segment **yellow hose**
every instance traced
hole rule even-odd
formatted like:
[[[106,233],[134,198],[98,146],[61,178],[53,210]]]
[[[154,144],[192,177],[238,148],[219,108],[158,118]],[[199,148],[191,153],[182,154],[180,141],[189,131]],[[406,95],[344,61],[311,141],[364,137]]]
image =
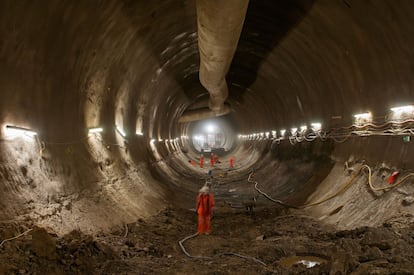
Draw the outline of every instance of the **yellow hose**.
[[[408,178],[412,176],[414,176],[414,173],[410,173],[403,177],[401,180],[394,184],[389,186],[383,187],[374,187],[372,183],[372,174],[371,169],[368,165],[364,165],[360,168],[367,168],[368,170],[368,182],[370,187],[373,191],[377,191],[390,190],[396,187],[402,183]]]

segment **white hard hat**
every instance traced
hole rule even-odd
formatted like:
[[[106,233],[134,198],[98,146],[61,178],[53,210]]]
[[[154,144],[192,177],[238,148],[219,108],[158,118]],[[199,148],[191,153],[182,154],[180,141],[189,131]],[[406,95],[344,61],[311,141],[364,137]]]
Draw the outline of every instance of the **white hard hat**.
[[[202,187],[199,191],[199,193],[209,193],[209,187],[205,185],[205,186]]]

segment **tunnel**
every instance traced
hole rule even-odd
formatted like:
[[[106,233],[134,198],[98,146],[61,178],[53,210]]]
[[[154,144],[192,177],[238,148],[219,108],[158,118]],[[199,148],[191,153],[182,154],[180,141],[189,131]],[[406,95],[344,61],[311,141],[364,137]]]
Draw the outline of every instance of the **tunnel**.
[[[369,274],[411,274],[414,270],[414,209],[413,165],[414,105],[414,2],[410,0],[295,0],[289,1],[231,0],[154,0],[26,1],[1,0],[0,10],[0,274],[210,274]],[[196,197],[203,186],[208,186],[215,199],[211,234],[184,239],[197,231]]]

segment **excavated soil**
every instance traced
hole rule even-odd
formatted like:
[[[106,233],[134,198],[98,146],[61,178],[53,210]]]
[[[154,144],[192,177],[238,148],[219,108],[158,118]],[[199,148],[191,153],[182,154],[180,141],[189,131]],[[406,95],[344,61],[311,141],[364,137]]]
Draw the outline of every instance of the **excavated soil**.
[[[338,231],[298,212],[289,212],[277,207],[258,209],[251,213],[225,206],[218,206],[212,221],[212,234],[197,236],[184,241],[183,245],[191,257],[186,256],[180,247],[179,241],[195,233],[196,227],[196,214],[191,210],[167,208],[148,220],[140,220],[116,229],[109,233],[102,233],[92,236],[76,231],[61,237],[56,236],[51,229],[13,223],[1,224],[0,231],[1,240],[13,237],[29,229],[33,230],[18,238],[4,242],[0,249],[0,274],[414,274],[414,223],[407,223],[413,217],[406,217],[389,221],[377,228],[364,227],[345,231]]]

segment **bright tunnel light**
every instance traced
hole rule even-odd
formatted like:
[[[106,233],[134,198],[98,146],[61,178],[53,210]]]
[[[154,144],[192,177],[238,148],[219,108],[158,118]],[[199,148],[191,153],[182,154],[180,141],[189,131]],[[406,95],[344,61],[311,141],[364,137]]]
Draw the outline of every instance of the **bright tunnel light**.
[[[38,134],[34,131],[33,130],[21,127],[9,125],[6,125],[6,130],[7,134],[16,135],[23,135],[33,137],[37,135]]]
[[[155,139],[151,139],[150,142],[150,144],[154,144],[156,140]]]
[[[215,126],[213,124],[210,124],[206,125],[206,128],[207,132],[211,133],[215,131]]]
[[[412,105],[409,105],[405,106],[395,107],[391,108],[391,112],[392,111],[397,113],[398,111],[399,113],[404,112],[413,112],[414,110],[414,106]]]
[[[297,132],[297,128],[291,128],[291,133],[292,135],[296,133]]]
[[[116,126],[116,129],[119,134],[123,137],[126,137],[126,134],[120,127]]]
[[[366,112],[366,113],[355,114],[354,117],[357,119],[367,119],[371,117],[371,113],[370,112]]]
[[[300,127],[301,131],[302,132],[303,132],[307,130],[307,126],[305,125],[304,125]]]
[[[283,128],[281,131],[280,129],[281,137],[285,137],[284,136],[286,132],[285,128],[284,130]]]
[[[99,133],[103,132],[103,128],[98,127],[96,128],[89,128],[88,133],[90,134],[95,133]]]
[[[141,136],[145,135],[141,132],[136,132],[136,135]]]
[[[315,131],[321,130],[322,126],[321,123],[311,123],[312,129]]]

